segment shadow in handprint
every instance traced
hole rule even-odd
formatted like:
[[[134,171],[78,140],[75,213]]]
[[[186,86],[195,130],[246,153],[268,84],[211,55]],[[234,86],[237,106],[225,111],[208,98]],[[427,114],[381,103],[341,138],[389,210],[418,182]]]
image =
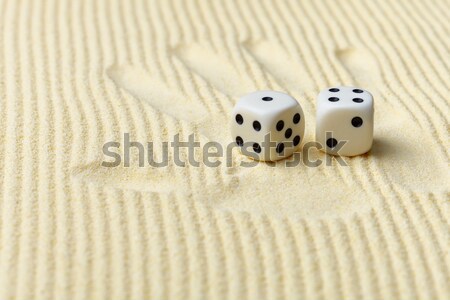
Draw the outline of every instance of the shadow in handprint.
[[[277,43],[273,43],[266,41],[260,41],[256,43],[246,43],[245,47],[253,56],[258,63],[265,69],[267,73],[272,75],[274,79],[280,87],[287,91],[296,92],[303,98],[305,97],[305,93],[312,95],[317,92],[314,80],[307,71],[306,62],[288,55],[285,50]]]
[[[177,119],[188,121],[202,119],[206,115],[206,111],[203,106],[199,105],[197,101],[184,97],[170,88],[160,80],[153,80],[149,73],[143,67],[127,65],[111,66],[107,71],[107,75],[118,86],[124,89],[136,98],[156,108],[160,111]]]
[[[176,58],[180,60],[188,69],[208,83],[223,94],[229,96],[244,95],[254,88],[254,85],[248,77],[240,75],[237,69],[231,64],[227,63],[228,58],[219,56],[213,52],[202,46],[197,44],[194,44],[188,47],[184,46],[177,47],[173,52]]]

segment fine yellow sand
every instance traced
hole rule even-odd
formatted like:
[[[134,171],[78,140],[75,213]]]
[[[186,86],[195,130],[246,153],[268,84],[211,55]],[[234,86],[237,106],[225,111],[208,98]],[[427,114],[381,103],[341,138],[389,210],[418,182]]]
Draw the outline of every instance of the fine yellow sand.
[[[450,4],[448,0],[348,1],[240,0],[136,1],[2,0],[0,10],[0,299],[439,299],[450,299],[450,172],[449,168],[450,64]],[[346,159],[347,168],[334,161],[330,166],[284,168],[284,162],[260,163],[251,169],[238,166],[250,160],[233,151],[231,167],[180,167],[174,165],[171,158],[168,168],[139,167],[136,148],[131,158],[131,167],[103,167],[102,145],[110,141],[123,142],[124,133],[129,133],[132,141],[155,142],[155,158],[162,158],[160,142],[171,141],[177,133],[184,142],[192,132],[203,146],[210,141],[229,143],[229,113],[240,95],[256,90],[269,89],[287,92],[299,100],[305,113],[306,131],[303,144],[314,140],[315,98],[320,89],[336,85],[355,85],[373,92],[375,99],[375,141],[370,154]],[[328,157],[313,147],[309,153],[311,161]]]

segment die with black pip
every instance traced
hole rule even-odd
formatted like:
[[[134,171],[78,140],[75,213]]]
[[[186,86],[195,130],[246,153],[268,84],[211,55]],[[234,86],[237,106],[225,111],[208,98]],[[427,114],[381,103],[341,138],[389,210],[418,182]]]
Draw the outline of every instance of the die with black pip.
[[[369,91],[356,87],[336,86],[322,90],[317,97],[316,128],[316,141],[322,145],[322,150],[327,153],[334,155],[347,156],[354,156],[363,154],[367,152],[371,149],[373,141],[374,121],[374,102],[373,97]]]
[[[241,97],[233,109],[232,116],[233,117],[231,129],[233,139],[240,148],[242,153],[256,160],[265,161],[275,161],[291,156],[299,147],[302,140],[305,128],[305,121],[303,111],[296,99],[284,93],[275,91],[257,91]]]

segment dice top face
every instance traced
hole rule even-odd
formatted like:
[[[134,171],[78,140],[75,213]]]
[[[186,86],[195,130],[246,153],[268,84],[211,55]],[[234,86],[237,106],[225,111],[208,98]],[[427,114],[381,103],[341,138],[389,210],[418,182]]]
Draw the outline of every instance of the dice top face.
[[[372,95],[369,92],[357,87],[344,87],[340,86],[326,89],[320,92],[317,99],[316,132],[316,139],[322,146],[325,152],[336,155],[351,156],[359,155],[368,152],[372,146],[373,136],[373,124],[374,104]]]
[[[293,107],[298,106],[298,102],[293,98],[285,93],[274,91],[257,91],[252,93],[245,95],[239,99],[237,105],[241,111],[245,111],[253,113],[257,115],[270,117],[275,114],[282,112]]]
[[[321,91],[317,98],[317,111],[323,107],[329,107],[335,110],[344,109],[356,109],[356,110],[373,108],[373,96],[367,91],[360,88],[354,87],[339,86],[335,87],[331,87]]]
[[[289,156],[299,147],[304,134],[305,122],[303,112],[300,106],[296,100],[290,96],[284,93],[273,91],[258,91],[246,95],[240,98],[235,107],[232,113],[232,121],[231,130],[233,139],[241,148],[242,153],[249,155],[255,159],[265,161],[275,161]],[[269,140],[267,136],[269,134],[272,145],[268,144]]]

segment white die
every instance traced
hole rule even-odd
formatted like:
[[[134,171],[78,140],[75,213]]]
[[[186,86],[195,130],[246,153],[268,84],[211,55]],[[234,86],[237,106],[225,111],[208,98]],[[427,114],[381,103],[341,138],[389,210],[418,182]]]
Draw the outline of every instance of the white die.
[[[300,105],[294,98],[284,93],[273,91],[258,91],[242,96],[235,106],[232,113],[232,123],[231,130],[233,139],[241,148],[241,152],[257,160],[266,161],[275,161],[290,156],[298,148],[303,137],[305,126],[304,114]]]
[[[329,88],[320,92],[317,98],[316,131],[316,140],[323,146],[322,150],[332,155],[352,156],[359,155],[368,152],[371,148],[373,140],[374,104],[372,95],[367,91],[353,87],[345,87],[342,86]]]

